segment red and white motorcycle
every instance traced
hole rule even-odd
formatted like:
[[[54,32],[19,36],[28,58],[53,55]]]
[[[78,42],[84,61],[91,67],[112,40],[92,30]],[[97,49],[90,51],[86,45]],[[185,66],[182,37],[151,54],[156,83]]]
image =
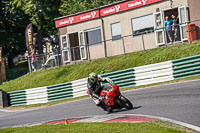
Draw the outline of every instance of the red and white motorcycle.
[[[114,108],[115,109],[120,109],[125,108],[129,110],[133,108],[133,106],[131,102],[125,97],[122,95],[117,85],[113,85],[110,84],[103,86],[103,88],[101,92],[100,91],[100,96],[105,98],[103,100],[102,102],[104,103],[102,103],[109,112],[112,112]],[[89,91],[89,89],[87,92],[90,97]]]

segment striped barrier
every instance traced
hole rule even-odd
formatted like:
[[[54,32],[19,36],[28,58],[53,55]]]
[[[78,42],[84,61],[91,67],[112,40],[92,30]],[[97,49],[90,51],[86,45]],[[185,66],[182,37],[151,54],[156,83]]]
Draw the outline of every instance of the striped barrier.
[[[48,101],[50,102],[52,101],[56,101],[64,99],[72,98],[73,97],[72,92],[73,91],[72,88],[72,84],[71,82],[67,82],[67,83],[58,84],[50,86],[47,86]]]
[[[195,55],[197,56],[192,56],[185,58],[179,59],[172,61],[173,63],[173,72],[174,72],[173,74],[175,79],[178,79],[188,77],[199,75],[200,75],[200,55]]]
[[[163,82],[171,80],[174,80],[173,76],[173,72],[172,63],[171,61],[166,61],[168,62],[165,62],[154,64],[144,66],[140,67],[136,67],[134,68],[135,72],[135,78],[136,86],[145,85],[154,83]]]
[[[124,88],[136,86],[145,85],[162,82],[198,75],[200,75],[200,55],[195,55],[197,56],[192,56],[185,58],[153,64],[122,70],[104,74],[100,75],[103,77],[108,77],[114,81],[119,87],[120,88]],[[8,95],[9,94],[10,105],[13,106],[29,105],[33,104],[44,103],[55,101],[83,96],[87,95],[87,78],[77,80],[70,82],[44,87],[35,88],[18,91],[9,92]]]
[[[108,77],[113,80],[115,84],[117,84],[119,88],[125,88],[135,86],[136,82],[135,84],[134,75],[134,69],[132,68],[128,68],[130,69],[120,70],[122,71],[117,71],[105,74],[100,75],[105,78],[106,77]]]

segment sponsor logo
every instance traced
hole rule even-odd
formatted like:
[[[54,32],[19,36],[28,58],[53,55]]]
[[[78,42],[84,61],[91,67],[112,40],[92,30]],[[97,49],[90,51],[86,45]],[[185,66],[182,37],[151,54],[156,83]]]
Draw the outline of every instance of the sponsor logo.
[[[146,5],[147,0],[142,0],[143,5]]]
[[[120,8],[120,5],[116,5],[116,6],[110,9],[103,11],[103,14],[106,14],[115,12],[119,12]]]
[[[135,6],[146,5],[147,0],[142,0],[128,4],[129,9],[130,8]]]
[[[82,20],[90,18],[95,18],[97,13],[95,11],[91,12],[91,13],[80,17],[80,20]]]
[[[91,11],[92,18],[95,18],[96,14],[96,12],[94,10],[92,13]]]
[[[74,17],[71,17],[67,20],[66,20],[59,22],[59,25],[70,24],[72,24],[74,20]]]

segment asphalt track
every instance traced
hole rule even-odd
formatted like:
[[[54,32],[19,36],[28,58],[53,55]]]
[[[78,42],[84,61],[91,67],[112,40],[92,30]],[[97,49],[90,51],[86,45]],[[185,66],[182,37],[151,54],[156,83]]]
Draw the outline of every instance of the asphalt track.
[[[107,114],[110,115],[118,114],[116,115],[125,114],[138,114],[149,115],[167,118],[186,123],[194,125],[200,127],[200,80],[194,80],[196,81],[191,81],[179,83],[170,84],[144,88],[136,90],[123,92],[122,94],[128,98],[132,102],[134,106],[134,110],[119,110],[115,111],[111,114]],[[96,107],[91,99],[82,99],[84,100],[70,102],[57,105],[49,107],[39,109],[22,111],[10,111],[0,110],[0,128],[11,127],[23,126],[39,124],[50,121],[57,120],[75,118],[89,116],[104,115],[108,115],[101,109]]]

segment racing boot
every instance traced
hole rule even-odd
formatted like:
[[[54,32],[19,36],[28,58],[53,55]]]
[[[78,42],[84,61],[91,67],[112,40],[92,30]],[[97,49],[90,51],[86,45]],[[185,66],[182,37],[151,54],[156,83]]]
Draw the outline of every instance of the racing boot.
[[[107,108],[101,103],[97,104],[98,107],[100,107],[105,111],[107,111]]]

